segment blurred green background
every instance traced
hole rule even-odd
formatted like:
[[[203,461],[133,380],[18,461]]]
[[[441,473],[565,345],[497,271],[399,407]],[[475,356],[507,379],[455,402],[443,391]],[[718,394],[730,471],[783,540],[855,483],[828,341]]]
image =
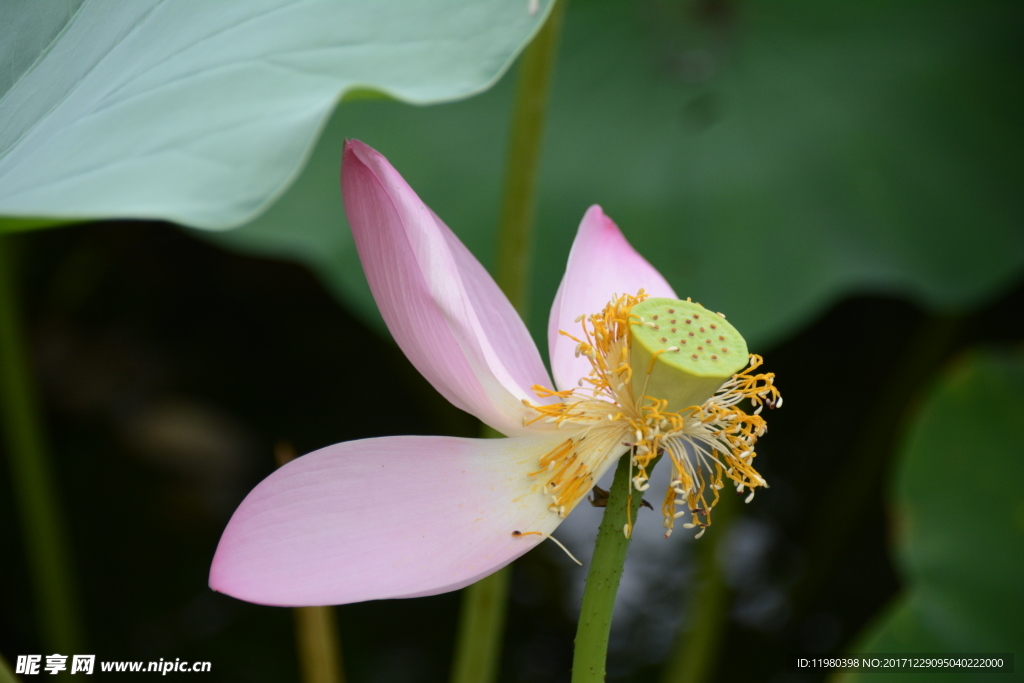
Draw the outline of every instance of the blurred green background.
[[[545,130],[528,321],[542,351],[547,312],[585,207],[598,202],[679,292],[727,314],[778,377],[786,408],[771,414],[759,461],[770,486],[732,522],[695,543],[678,537],[633,553],[634,564],[658,551],[657,572],[626,566],[638,576],[617,614],[608,677],[614,681],[672,680],[673,643],[695,623],[697,546],[715,536],[712,563],[725,582],[721,638],[711,654],[709,681],[817,682],[824,674],[793,670],[793,658],[853,652],[1024,652],[1024,623],[1006,606],[1019,604],[1024,566],[1024,496],[1020,492],[1024,311],[1023,119],[1024,7],[1019,2],[782,2],[577,0],[568,7]],[[475,435],[478,425],[443,401],[390,343],[373,306],[344,220],[337,180],[342,140],[353,136],[379,149],[492,271],[515,70],[488,91],[460,102],[419,107],[386,98],[348,95],[315,139],[316,121],[290,143],[294,159],[222,167],[216,190],[203,195],[221,214],[244,218],[264,202],[270,208],[250,222],[186,220],[196,198],[167,182],[160,210],[128,202],[120,219],[26,232],[25,215],[106,218],[53,198],[0,224],[19,232],[1,237],[16,257],[19,298],[84,615],[88,650],[107,660],[175,658],[212,661],[211,681],[298,681],[292,618],[287,610],[249,605],[209,592],[205,577],[221,529],[243,495],[274,467],[273,445],[284,440],[303,452],[348,439],[401,433]],[[459,597],[454,595],[343,606],[338,611],[348,681],[434,681],[447,679]],[[546,546],[516,562],[501,677],[505,681],[568,681],[581,571]],[[0,649],[6,657],[44,651],[5,456],[0,461]],[[1,192],[17,183],[27,139],[0,138],[0,214],[20,196]],[[495,76],[533,28],[524,23],[489,67]],[[479,73],[476,87],[446,85],[423,102],[461,97],[488,85]],[[260,172],[265,193],[242,201],[231,194]],[[400,397],[401,421],[373,409],[383,397]],[[0,100],[0,118],[13,112],[11,89]],[[109,202],[132,194],[132,187],[111,186]],[[133,179],[149,193],[161,175]],[[234,141],[250,154],[259,137]]]

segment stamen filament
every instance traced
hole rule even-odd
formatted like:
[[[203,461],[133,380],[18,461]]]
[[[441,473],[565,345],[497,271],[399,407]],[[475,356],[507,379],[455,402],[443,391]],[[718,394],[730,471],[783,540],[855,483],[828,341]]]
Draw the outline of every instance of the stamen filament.
[[[647,393],[650,380],[662,354],[678,352],[679,346],[669,346],[652,350],[641,381],[634,385],[634,370],[630,362],[631,325],[658,326],[658,322],[631,312],[634,306],[648,298],[642,290],[635,296],[616,296],[601,312],[577,317],[583,333],[578,337],[561,330],[559,333],[577,342],[577,354],[590,360],[591,372],[579,381],[578,388],[558,391],[537,385],[532,388],[539,399],[559,399],[556,403],[534,404],[524,400],[537,414],[524,422],[530,424],[539,420],[574,432],[539,460],[539,469],[528,476],[540,478],[544,492],[551,498],[551,510],[562,516],[570,512],[594,485],[594,474],[625,448],[629,448],[629,494],[648,490],[650,466],[660,453],[668,453],[673,475],[661,509],[667,536],[671,533],[675,518],[690,516],[687,528],[700,528],[700,535],[711,522],[711,511],[718,502],[726,477],[750,500],[756,488],[768,485],[754,468],[755,443],[768,429],[761,410],[781,406],[782,397],[774,383],[774,374],[755,372],[763,363],[762,357],[751,354],[747,366],[724,381],[715,394],[701,404],[669,410],[669,400]],[[632,532],[633,516],[627,512],[623,533],[628,538]],[[738,404],[748,400],[754,409],[752,414],[745,413]],[[695,325],[704,310],[691,313]]]

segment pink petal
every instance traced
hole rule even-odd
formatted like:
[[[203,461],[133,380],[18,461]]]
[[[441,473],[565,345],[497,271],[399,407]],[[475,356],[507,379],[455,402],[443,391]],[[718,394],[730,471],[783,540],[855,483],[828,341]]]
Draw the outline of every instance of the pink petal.
[[[505,434],[529,434],[536,430],[522,427],[523,418],[536,416],[521,400],[537,401],[532,385],[552,385],[536,347],[522,320],[487,272],[443,222],[422,201],[382,155],[359,141],[346,142],[342,171],[342,185],[345,207],[366,277],[389,330],[407,357],[447,400]]]
[[[548,332],[549,350],[554,378],[560,390],[575,388],[579,379],[589,374],[591,367],[585,357],[575,358],[576,342],[558,333],[561,329],[579,338],[582,326],[574,320],[579,316],[599,312],[615,295],[628,294],[634,295],[642,288],[652,297],[678,298],[673,290],[657,270],[652,266],[630,245],[614,222],[604,214],[600,206],[594,205],[588,209],[580,225],[569,256],[566,270],[551,309]]]
[[[211,567],[210,586],[215,590],[254,603],[289,606],[339,604],[376,599],[430,595],[461,588],[506,565],[545,539],[537,535],[513,536],[513,530],[550,533],[562,519],[548,510],[549,500],[528,472],[536,470],[540,458],[567,437],[561,433],[501,439],[405,436],[360,440],[330,446],[295,460],[271,474],[250,493],[232,517],[220,541]]]

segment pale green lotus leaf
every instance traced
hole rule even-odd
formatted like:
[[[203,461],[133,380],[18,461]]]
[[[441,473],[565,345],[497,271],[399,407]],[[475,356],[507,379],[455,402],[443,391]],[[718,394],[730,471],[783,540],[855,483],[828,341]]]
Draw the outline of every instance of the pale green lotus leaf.
[[[0,216],[88,219],[116,217],[159,218],[207,229],[231,228],[251,219],[273,202],[298,173],[317,136],[339,99],[348,91],[376,91],[406,102],[426,104],[468,97],[491,86],[542,23],[551,2],[532,6],[528,0],[163,0],[81,0],[66,2],[1,0],[0,11]],[[0,228],[18,228],[25,224],[3,223]]]

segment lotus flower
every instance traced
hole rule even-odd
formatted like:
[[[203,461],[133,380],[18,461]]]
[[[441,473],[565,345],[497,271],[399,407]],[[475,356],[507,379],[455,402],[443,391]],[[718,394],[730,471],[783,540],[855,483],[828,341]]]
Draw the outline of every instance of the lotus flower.
[[[345,207],[365,274],[387,326],[409,360],[448,401],[509,437],[474,439],[434,436],[392,436],[339,443],[301,457],[275,471],[247,496],[228,523],[213,560],[209,584],[215,590],[255,603],[288,606],[340,604],[376,599],[423,596],[459,589],[501,568],[543,541],[624,453],[630,454],[635,489],[647,488],[647,467],[658,452],[670,455],[672,478],[662,509],[668,534],[679,516],[690,516],[685,526],[704,530],[726,475],[741,492],[766,484],[753,468],[754,442],[765,430],[760,407],[781,402],[770,375],[751,374],[761,359],[747,355],[745,342],[724,318],[688,300],[681,302],[664,278],[634,250],[598,205],[584,214],[550,313],[548,337],[553,384],[527,328],[485,269],[379,153],[355,140],[345,145],[341,182]],[[748,398],[758,410],[750,416],[736,406]]]

